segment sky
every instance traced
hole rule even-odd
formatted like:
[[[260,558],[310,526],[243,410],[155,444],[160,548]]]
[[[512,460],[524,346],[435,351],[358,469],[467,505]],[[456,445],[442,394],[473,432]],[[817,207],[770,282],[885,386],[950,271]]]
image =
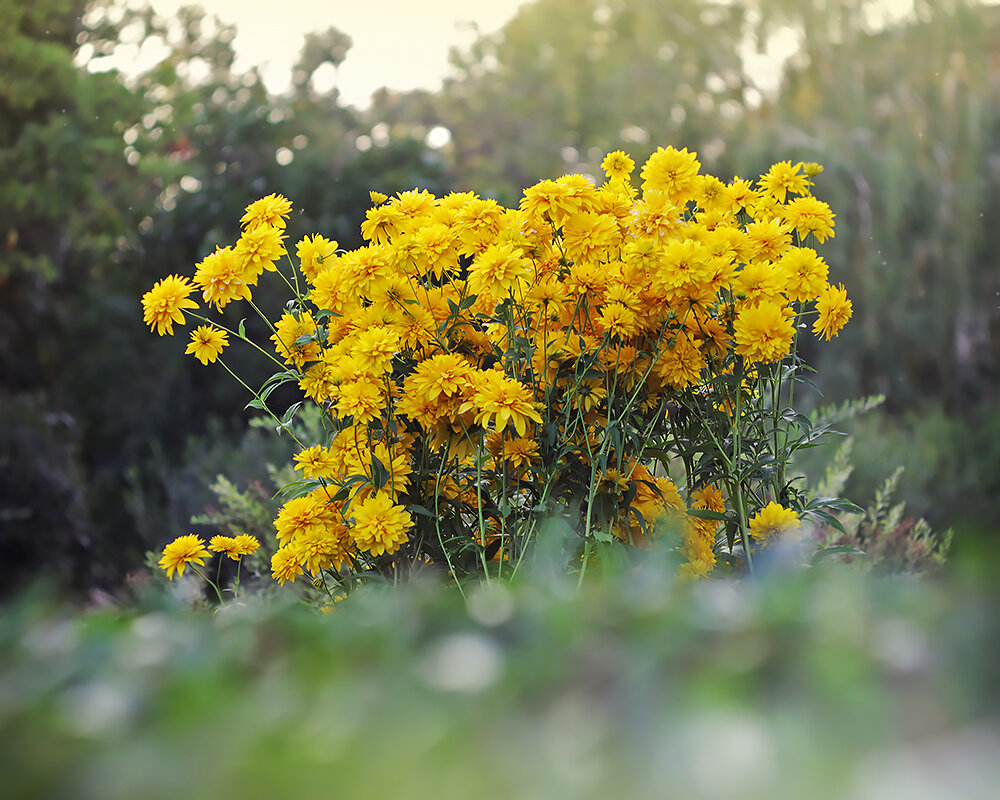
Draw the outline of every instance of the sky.
[[[469,23],[475,23],[482,34],[498,31],[527,0],[200,0],[147,0],[163,16],[170,17],[181,5],[199,5],[225,22],[237,25],[237,36],[234,45],[237,55],[236,69],[260,64],[267,88],[280,92],[288,85],[291,69],[298,56],[306,31],[321,31],[333,26],[350,35],[354,44],[339,71],[337,83],[344,103],[360,107],[367,106],[372,92],[383,86],[402,91],[418,88],[437,90],[448,73],[448,53],[451,47],[467,47],[477,38]],[[130,5],[144,5],[140,0],[131,0]]]

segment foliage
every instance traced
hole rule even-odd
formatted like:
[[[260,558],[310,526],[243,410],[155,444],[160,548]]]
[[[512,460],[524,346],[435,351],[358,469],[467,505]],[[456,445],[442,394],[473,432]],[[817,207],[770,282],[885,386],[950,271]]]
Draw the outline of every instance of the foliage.
[[[580,174],[542,182],[527,190],[517,211],[467,193],[437,198],[414,189],[390,199],[378,194],[361,231],[371,244],[346,253],[319,234],[300,240],[290,274],[280,267],[292,204],[281,195],[268,195],[247,206],[240,240],[203,258],[191,279],[169,275],[143,295],[144,321],[161,336],[191,318],[209,323],[193,330],[187,351],[206,364],[217,361],[253,395],[248,407],[261,410],[296,439],[301,477],[283,488],[272,574],[283,583],[308,570],[331,597],[370,575],[397,576],[427,563],[443,568],[455,580],[515,573],[546,522],[557,518],[577,537],[567,545],[570,562],[581,559],[581,581],[594,554],[617,540],[631,547],[646,545],[665,527],[683,529],[684,575],[705,576],[723,555],[730,565],[753,569],[751,555],[812,520],[839,525],[831,510],[852,507],[838,498],[806,498],[784,472],[795,450],[815,446],[826,431],[790,407],[801,364],[794,353],[797,329],[815,315],[813,331],[829,340],[846,324],[852,308],[842,289],[828,286],[826,264],[804,241],[821,243],[833,233],[833,214],[808,189],[820,166],[778,163],[753,186],[700,175],[695,153],[660,148],[642,167],[642,195],[630,182],[635,163],[619,150],[604,159],[607,181],[600,189]],[[240,299],[259,312],[252,297],[264,272],[274,272],[294,295],[271,328],[274,356],[247,337],[242,321],[236,330],[210,323],[191,294],[218,311]],[[231,337],[250,344],[279,368],[257,391],[243,382],[222,357]],[[290,428],[303,400],[278,413],[269,400],[274,390],[292,382],[321,410],[322,429],[302,440]],[[680,465],[679,486],[667,476]]]
[[[906,515],[906,502],[893,503],[893,497],[905,468],[900,465],[877,491],[870,505],[862,511],[840,515],[841,529],[828,528],[820,533],[820,538],[828,552],[837,552],[839,547],[848,559],[859,557],[874,568],[913,571],[938,567],[946,561],[954,534],[950,528],[943,534],[935,533],[925,519]],[[822,496],[842,493],[853,469],[849,459],[855,439],[848,437],[837,451],[816,494]]]
[[[7,798],[71,797],[87,800],[313,797],[325,785],[349,796],[434,798],[609,797],[798,798],[905,797],[917,783],[924,796],[987,800],[996,785],[995,741],[998,706],[995,562],[983,564],[982,581],[957,580],[960,570],[931,579],[876,577],[838,565],[759,581],[710,581],[678,589],[669,568],[652,559],[642,568],[586,582],[579,592],[549,573],[511,585],[483,587],[465,602],[437,582],[364,589],[339,604],[330,616],[274,603],[230,607],[224,612],[195,614],[151,593],[143,611],[58,609],[37,594],[6,607],[0,619],[0,764]]]
[[[974,0],[946,3],[917,2],[911,13],[900,16],[882,2],[747,0],[732,2],[629,0],[540,0],[524,7],[499,33],[481,38],[468,52],[455,55],[456,73],[440,100],[442,123],[454,131],[455,159],[462,184],[514,198],[533,175],[575,170],[595,173],[603,153],[623,145],[644,157],[657,141],[696,149],[715,175],[755,175],[780,158],[825,163],[821,192],[842,214],[842,233],[829,249],[831,272],[858,292],[858,324],[825,353],[809,348],[804,355],[821,370],[820,387],[842,398],[862,393],[884,393],[892,410],[924,404],[929,396],[947,397],[950,410],[996,397],[1000,362],[995,310],[998,285],[995,255],[1000,249],[995,226],[985,225],[996,203],[1000,103],[996,103],[998,9]]]
[[[233,72],[233,29],[190,9],[167,21],[148,10],[126,10],[119,3],[48,0],[36,3],[0,2],[0,58],[6,79],[0,90],[0,161],[5,189],[0,194],[0,242],[0,370],[3,374],[0,428],[20,426],[39,435],[34,445],[17,445],[19,475],[0,484],[0,511],[6,520],[0,547],[0,592],[12,591],[21,577],[53,563],[34,544],[25,551],[16,542],[77,542],[61,551],[68,588],[113,584],[140,561],[143,550],[178,534],[209,496],[189,479],[186,446],[191,436],[222,436],[211,447],[235,446],[242,432],[229,413],[239,398],[238,387],[207,381],[200,367],[145,337],[135,318],[135,298],[154,276],[194,259],[233,232],[217,225],[262,185],[280,185],[301,199],[304,222],[355,237],[369,188],[395,190],[419,181],[441,190],[445,166],[418,143],[401,138],[363,155],[353,145],[366,124],[331,97],[318,97],[308,80],[286,98],[269,97],[257,75]],[[149,71],[127,82],[103,63],[114,51],[156,40],[166,56]],[[301,67],[309,75],[330,58],[344,58],[349,42],[333,33],[315,37]],[[66,468],[50,472],[45,463],[49,420],[68,428]],[[18,488],[30,475],[39,476],[28,498]],[[244,375],[255,376],[256,362],[236,360]],[[14,470],[6,438],[2,469]],[[288,165],[275,160],[284,147],[294,158]]]

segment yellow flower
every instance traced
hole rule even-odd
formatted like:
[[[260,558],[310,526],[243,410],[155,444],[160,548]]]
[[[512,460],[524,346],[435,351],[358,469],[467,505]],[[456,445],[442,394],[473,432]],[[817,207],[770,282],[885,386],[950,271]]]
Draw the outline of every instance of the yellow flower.
[[[291,202],[281,195],[271,194],[252,203],[245,208],[246,212],[240,221],[244,228],[250,229],[262,226],[271,226],[281,229],[285,228],[286,223],[284,218],[291,212]]]
[[[756,304],[762,301],[778,301],[786,284],[786,274],[765,261],[755,261],[745,266],[742,271],[737,274],[733,284],[735,290],[745,296],[749,304]]]
[[[380,492],[361,503],[354,512],[354,526],[350,532],[358,548],[375,556],[385,553],[391,554],[408,540],[407,530],[413,526],[412,516],[401,506],[395,505],[387,492]]]
[[[736,347],[735,352],[753,362],[765,363],[779,360],[788,355],[794,334],[794,326],[791,318],[786,314],[783,306],[776,302],[764,301],[755,306],[744,306],[737,315],[734,326]]]
[[[328,449],[318,444],[294,455],[295,466],[296,470],[302,469],[305,477],[311,479],[333,477],[338,472],[341,465],[339,459]]]
[[[366,219],[361,225],[361,233],[364,239],[375,244],[383,244],[389,242],[391,238],[398,234],[403,220],[403,216],[399,209],[392,205],[380,205],[369,209],[366,213]]]
[[[184,324],[184,308],[197,308],[197,303],[187,298],[195,289],[188,278],[177,275],[172,275],[159,281],[141,297],[144,315],[144,322],[160,335],[173,333],[173,323]]]
[[[277,580],[282,585],[287,580],[294,582],[297,575],[304,574],[299,562],[298,555],[292,547],[286,546],[278,549],[272,557],[271,563],[273,579]]]
[[[617,222],[613,217],[586,212],[582,212],[569,217],[565,222],[563,228],[563,238],[568,257],[578,262],[602,262],[608,259],[609,251],[617,247],[621,239]]]
[[[627,179],[635,169],[635,163],[629,155],[620,150],[608,153],[600,165],[609,179]]]
[[[429,401],[436,401],[440,396],[444,399],[454,398],[462,394],[469,385],[472,369],[467,360],[456,354],[445,353],[436,355],[421,362],[405,382],[405,391],[408,395],[425,398]]]
[[[756,542],[765,546],[773,543],[776,538],[799,529],[801,525],[798,516],[794,510],[785,508],[772,500],[755,516],[749,522],[749,532]]]
[[[182,576],[187,565],[192,564],[204,565],[204,558],[211,557],[203,541],[198,535],[185,535],[177,538],[165,547],[158,565],[167,572],[167,577],[172,580],[175,571]]]
[[[232,300],[251,298],[250,285],[256,284],[258,274],[251,271],[246,271],[243,264],[230,247],[219,248],[196,265],[194,281],[202,290],[203,300],[207,303],[213,303],[219,311]]]
[[[697,176],[701,166],[696,153],[689,153],[686,147],[679,151],[672,146],[665,149],[660,147],[647,160],[640,173],[643,180],[642,189],[644,193],[650,190],[659,190],[664,192],[676,203],[682,203],[692,196],[697,187]]]
[[[791,236],[788,232],[789,228],[776,219],[754,221],[747,226],[746,233],[753,257],[757,260],[773,261],[780,257],[791,245]]]
[[[485,426],[492,423],[497,431],[502,431],[511,423],[520,437],[525,435],[529,419],[539,424],[543,420],[535,408],[529,389],[517,381],[509,379],[500,371],[492,370],[476,376],[473,399],[465,402],[460,409],[460,413],[473,407],[477,409],[475,423]]]
[[[337,407],[338,414],[343,417],[352,416],[355,424],[362,424],[372,421],[385,405],[385,395],[382,385],[374,379],[363,377],[341,385]]]
[[[788,160],[774,164],[759,180],[758,184],[762,190],[775,198],[780,202],[784,204],[787,192],[802,195],[807,194],[810,183],[806,175],[798,173],[803,164],[792,165]]]
[[[817,336],[824,335],[828,342],[832,337],[837,336],[852,315],[853,303],[848,299],[843,284],[836,286],[826,286],[820,293],[816,305],[819,315],[812,329]]]
[[[253,554],[259,549],[260,544],[256,537],[249,534],[240,534],[235,537],[235,552],[240,556]]]
[[[679,335],[672,347],[663,354],[662,360],[657,366],[657,373],[675,389],[683,389],[698,382],[705,364],[705,359],[695,344],[685,336]]]
[[[783,212],[784,219],[796,230],[802,240],[811,233],[821,243],[834,234],[834,215],[827,204],[811,196],[797,198],[789,202]]]
[[[275,343],[277,355],[284,357],[285,362],[299,367],[304,366],[306,362],[319,360],[322,350],[320,343],[314,340],[300,345],[295,344],[300,338],[317,334],[317,326],[312,316],[307,312],[300,312],[297,317],[291,313],[285,313],[275,327],[276,332],[270,338]]]
[[[301,566],[315,575],[324,569],[339,569],[342,564],[348,560],[348,548],[350,543],[346,527],[342,522],[337,522],[321,529],[314,529],[302,535],[289,545],[289,549]]]
[[[521,252],[510,243],[492,244],[475,258],[469,269],[468,289],[471,294],[478,295],[485,294],[490,297],[499,299],[507,295],[519,281],[530,278],[530,262],[522,256]]]
[[[218,535],[211,538],[209,545],[209,549],[215,552],[223,553],[233,560],[239,560],[241,556],[237,542],[235,538]]]
[[[599,316],[600,325],[611,335],[625,339],[635,336],[639,331],[641,326],[638,317],[635,312],[626,307],[620,302],[612,302],[604,307]]]
[[[193,354],[204,366],[210,362],[214,363],[223,350],[228,344],[228,333],[213,326],[206,325],[197,327],[191,334],[191,339],[184,353]]]
[[[285,545],[313,531],[320,531],[337,522],[337,512],[331,504],[324,489],[321,488],[307,495],[289,500],[280,510],[274,522],[278,540]]]
[[[776,265],[777,270],[783,273],[785,282],[785,292],[790,300],[807,302],[818,297],[826,285],[828,271],[828,267],[815,251],[810,248],[799,247],[791,250],[782,257]]]
[[[275,271],[275,261],[287,254],[282,242],[283,237],[281,228],[269,225],[261,225],[244,231],[234,249],[234,253],[241,265],[244,272],[246,282],[255,285],[257,279],[264,270]]]
[[[360,366],[368,375],[378,376],[390,370],[393,357],[399,350],[400,345],[398,332],[382,325],[367,330],[359,334],[352,350],[353,356],[357,359]]]
[[[336,251],[339,245],[337,241],[329,240],[317,234],[311,237],[306,236],[297,244],[296,253],[299,260],[301,270],[307,281],[314,284],[318,274],[333,263],[336,258]]]

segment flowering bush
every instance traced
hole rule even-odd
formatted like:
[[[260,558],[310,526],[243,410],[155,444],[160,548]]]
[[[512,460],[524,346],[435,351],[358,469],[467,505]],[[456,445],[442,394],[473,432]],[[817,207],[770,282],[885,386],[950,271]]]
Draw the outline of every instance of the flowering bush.
[[[425,563],[442,566],[456,581],[470,575],[499,577],[515,573],[547,518],[567,520],[574,535],[570,548],[582,578],[592,557],[610,547],[641,548],[665,531],[678,531],[682,576],[707,576],[721,559],[730,568],[751,570],[759,549],[798,535],[807,521],[837,522],[830,512],[850,505],[834,498],[808,499],[785,472],[790,456],[826,432],[792,409],[794,387],[806,372],[796,352],[796,338],[810,317],[814,334],[830,340],[851,317],[845,288],[828,283],[828,266],[812,247],[833,235],[834,214],[809,192],[820,165],[777,163],[756,182],[702,176],[695,152],[660,147],[641,168],[641,187],[632,184],[633,159],[618,150],[603,161],[606,179],[599,188],[583,174],[542,181],[526,190],[517,210],[467,192],[438,198],[417,189],[389,198],[377,193],[360,229],[368,244],[348,253],[318,233],[300,240],[292,260],[285,244],[290,201],[272,194],[247,206],[239,242],[206,256],[192,278],[169,275],[143,296],[144,320],[162,336],[190,316],[207,323],[195,329],[186,351],[205,363],[218,362],[231,337],[250,343],[279,368],[249,402],[290,433],[301,402],[278,414],[267,403],[275,387],[293,381],[322,412],[323,432],[318,441],[300,441],[295,467],[303,477],[285,487],[271,569],[281,584],[307,572],[331,596],[371,574],[394,575]],[[272,329],[269,350],[201,315],[192,294],[218,311],[237,299],[254,306],[253,290],[264,271],[276,272],[294,295]]]

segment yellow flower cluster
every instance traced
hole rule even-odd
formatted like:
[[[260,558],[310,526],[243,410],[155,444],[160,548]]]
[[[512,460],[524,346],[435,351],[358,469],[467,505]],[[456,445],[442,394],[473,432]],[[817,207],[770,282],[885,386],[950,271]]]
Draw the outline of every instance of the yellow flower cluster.
[[[814,165],[777,163],[756,183],[702,175],[696,153],[670,147],[658,149],[641,168],[641,186],[631,183],[635,164],[623,151],[609,154],[602,165],[608,178],[600,187],[583,174],[542,181],[526,190],[518,208],[510,209],[468,191],[438,197],[416,189],[389,198],[376,194],[360,230],[367,244],[348,253],[320,235],[304,238],[295,250],[307,289],[274,326],[274,355],[298,374],[302,393],[325,410],[333,432],[324,445],[311,446],[294,457],[310,489],[287,502],[275,521],[280,547],[271,563],[274,577],[281,582],[332,568],[363,568],[406,547],[416,524],[410,510],[465,526],[471,540],[511,546],[503,537],[518,509],[549,499],[604,496],[602,525],[621,540],[641,544],[664,518],[682,516],[686,505],[673,482],[648,470],[638,446],[622,433],[628,419],[654,419],[678,392],[709,393],[711,381],[741,365],[743,373],[790,356],[799,318],[815,302],[817,336],[834,337],[852,314],[846,292],[828,283],[828,266],[810,245],[833,235],[834,214],[809,192]],[[289,201],[272,194],[248,206],[239,243],[213,252],[198,265],[193,282],[172,275],[143,296],[144,320],[161,335],[182,319],[195,289],[218,310],[234,299],[249,299],[259,276],[281,257]],[[686,572],[697,577],[713,569],[716,520],[693,517],[685,530]],[[200,329],[188,351],[212,361],[226,341],[209,329]],[[726,503],[719,489],[707,485],[689,497],[690,507],[724,513]],[[590,485],[571,477],[590,473]]]

